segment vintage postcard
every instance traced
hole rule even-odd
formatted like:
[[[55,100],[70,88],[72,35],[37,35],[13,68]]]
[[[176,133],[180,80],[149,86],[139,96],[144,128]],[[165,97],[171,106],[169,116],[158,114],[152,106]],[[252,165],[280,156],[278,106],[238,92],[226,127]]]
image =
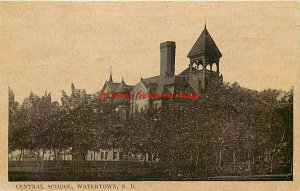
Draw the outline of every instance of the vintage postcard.
[[[248,2],[173,1],[149,2],[141,1],[119,2],[15,2],[1,1],[0,9],[1,132],[0,191],[48,191],[120,190],[135,191],[158,190],[252,190],[300,191],[299,178],[299,100],[299,63],[300,21],[299,1]]]

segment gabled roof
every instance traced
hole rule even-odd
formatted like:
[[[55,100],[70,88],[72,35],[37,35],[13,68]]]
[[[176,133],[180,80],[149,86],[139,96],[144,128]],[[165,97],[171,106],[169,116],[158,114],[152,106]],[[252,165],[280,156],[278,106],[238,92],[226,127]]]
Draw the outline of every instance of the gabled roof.
[[[190,51],[187,56],[189,58],[202,54],[209,56],[213,58],[219,58],[223,56],[212,38],[209,33],[205,24],[205,27],[200,36],[195,43]]]
[[[157,83],[161,80],[161,76],[159,75],[157,76],[155,76],[147,78],[142,78],[142,81],[146,83]]]
[[[179,74],[177,75],[180,76],[186,76],[188,73],[189,75],[190,69],[189,67],[183,71]],[[192,66],[192,71],[197,71],[197,69],[193,67]]]
[[[104,87],[102,88],[102,92],[107,86],[110,91],[111,92],[115,92],[119,86],[121,84],[119,83],[115,83],[111,81],[106,81]]]
[[[148,93],[153,94],[151,93],[156,93],[157,88],[158,84],[155,82],[150,81],[152,80],[142,79],[141,77],[141,82],[139,83],[143,84],[146,89],[147,89]],[[157,77],[156,79],[158,79]]]
[[[123,79],[122,80],[117,89],[116,88],[116,92],[123,93],[130,93],[132,91],[133,87],[134,86],[130,86],[126,84],[125,83]]]
[[[176,76],[166,79],[159,78],[159,76],[158,76],[154,78],[151,78],[151,80],[147,79],[142,79],[142,81],[148,89],[149,91],[149,93],[164,94],[168,93],[172,94],[180,92],[184,92],[186,91],[190,92],[192,89],[188,83],[186,81],[184,77]]]
[[[176,76],[174,84],[174,92],[172,93],[176,93],[176,94],[181,92],[188,93],[195,93],[195,92],[188,82],[187,82],[185,77],[182,77]]]

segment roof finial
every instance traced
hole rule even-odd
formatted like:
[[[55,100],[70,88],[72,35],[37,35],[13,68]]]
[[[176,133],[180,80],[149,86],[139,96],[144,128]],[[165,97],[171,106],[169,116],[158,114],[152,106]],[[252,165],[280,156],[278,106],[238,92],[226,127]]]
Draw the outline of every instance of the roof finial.
[[[112,82],[113,82],[112,77],[112,66],[110,66],[110,76],[109,81]]]
[[[205,30],[206,28],[206,12],[205,14]]]

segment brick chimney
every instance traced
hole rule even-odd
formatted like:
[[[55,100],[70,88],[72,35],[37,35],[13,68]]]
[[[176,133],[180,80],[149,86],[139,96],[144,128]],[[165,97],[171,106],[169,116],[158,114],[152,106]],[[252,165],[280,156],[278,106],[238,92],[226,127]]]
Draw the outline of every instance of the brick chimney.
[[[170,77],[174,76],[175,72],[175,54],[176,46],[175,42],[171,41],[167,41],[160,44],[160,76],[165,77]]]

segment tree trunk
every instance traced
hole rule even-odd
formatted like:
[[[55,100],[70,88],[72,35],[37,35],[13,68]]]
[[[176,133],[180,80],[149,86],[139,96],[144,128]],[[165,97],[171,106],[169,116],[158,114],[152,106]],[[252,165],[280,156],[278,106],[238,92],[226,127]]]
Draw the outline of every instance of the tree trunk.
[[[199,154],[200,153],[197,153],[196,160],[196,166],[198,166]]]
[[[190,159],[191,165],[193,162],[193,158],[192,151],[190,151]]]
[[[38,167],[38,172],[40,172],[40,148],[38,148],[38,155],[37,159]]]
[[[18,160],[19,162],[19,166],[20,164],[20,162],[22,157],[23,149],[21,147],[21,152]]]
[[[83,159],[83,161],[86,161],[88,156],[88,152],[86,155],[85,152],[81,152],[81,155]]]
[[[112,148],[112,160],[114,163],[114,148]]]
[[[94,150],[94,161],[96,161],[95,155],[96,157],[96,152]]]
[[[107,154],[105,150],[104,155],[104,161],[105,159],[104,164],[104,170],[106,170],[107,160]]]
[[[207,173],[208,167],[208,157],[206,152],[205,155],[205,169]]]
[[[83,170],[84,178],[86,173],[85,169],[87,157],[88,153],[83,152],[82,154],[83,156],[83,163],[82,168],[83,166]]]
[[[235,151],[233,149],[233,172],[235,175],[235,170],[236,160],[235,155]]]
[[[72,154],[72,168],[73,176],[73,180],[76,180],[75,173],[75,156],[74,158]]]
[[[43,152],[42,159],[42,168],[43,170],[44,160],[44,156],[45,152],[43,148],[42,151]]]
[[[152,153],[149,153],[148,155],[149,165],[149,169],[151,173],[152,167]],[[149,159],[150,156],[150,161]]]
[[[222,149],[220,149],[219,152],[219,168],[221,168],[222,160]]]
[[[216,158],[215,163],[216,164],[218,164],[218,159],[219,155],[218,151],[214,152],[216,153],[215,157],[216,155],[215,160]]]
[[[273,154],[271,154],[270,157],[270,171],[272,174],[273,170]]]
[[[251,169],[251,164],[250,153],[248,153],[248,166],[249,174],[251,175],[252,174]]]
[[[49,149],[49,162],[51,159],[51,149]]]
[[[55,152],[57,152],[54,148],[54,159],[56,163],[56,158],[57,160],[56,155],[57,153]]]

